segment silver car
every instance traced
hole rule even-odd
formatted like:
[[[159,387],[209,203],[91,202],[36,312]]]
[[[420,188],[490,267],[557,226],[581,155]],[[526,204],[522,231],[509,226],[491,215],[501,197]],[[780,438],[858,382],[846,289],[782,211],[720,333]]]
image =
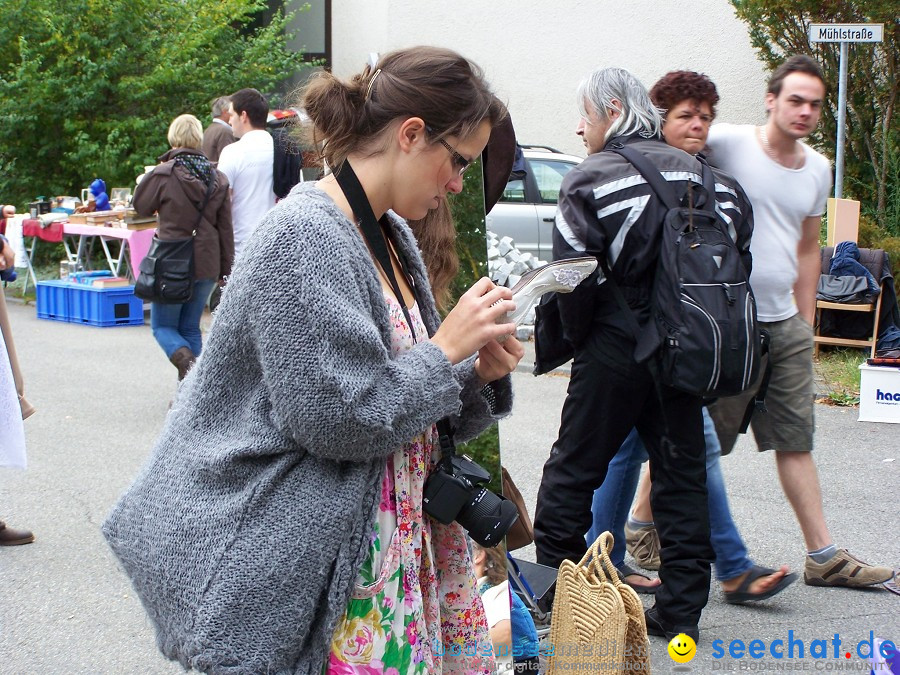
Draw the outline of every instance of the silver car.
[[[500,199],[486,217],[486,227],[499,237],[510,236],[521,253],[527,252],[544,261],[550,261],[552,256],[552,239],[559,191],[562,180],[568,171],[582,161],[580,157],[564,154],[545,146],[522,145],[526,168],[524,178],[511,177]]]

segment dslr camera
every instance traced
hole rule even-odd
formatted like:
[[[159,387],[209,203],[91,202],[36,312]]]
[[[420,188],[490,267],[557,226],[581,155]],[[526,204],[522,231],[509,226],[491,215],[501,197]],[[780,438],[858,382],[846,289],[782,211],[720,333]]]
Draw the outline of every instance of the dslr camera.
[[[474,541],[486,548],[494,547],[501,543],[509,529],[518,517],[518,511],[512,502],[482,486],[490,480],[490,474],[470,457],[454,455],[452,441],[448,445],[442,437],[443,458],[425,484],[423,497],[424,509],[432,518],[444,524],[449,524],[455,520],[466,530]]]

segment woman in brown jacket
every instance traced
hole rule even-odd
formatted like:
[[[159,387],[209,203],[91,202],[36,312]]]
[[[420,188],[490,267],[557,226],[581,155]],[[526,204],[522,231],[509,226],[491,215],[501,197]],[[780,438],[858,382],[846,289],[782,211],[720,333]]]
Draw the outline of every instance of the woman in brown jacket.
[[[182,304],[151,303],[151,327],[155,338],[170,360],[178,368],[178,380],[182,379],[201,352],[200,320],[209,295],[217,282],[221,285],[230,273],[234,251],[234,246],[228,178],[222,172],[214,169],[201,150],[203,130],[200,121],[192,115],[180,115],[171,124],[168,131],[168,140],[172,149],[160,157],[161,163],[142,178],[135,191],[133,205],[140,215],[159,214],[157,236],[163,240],[184,239],[194,235],[194,291],[190,300]],[[199,212],[205,201],[210,181],[214,182],[198,226]]]

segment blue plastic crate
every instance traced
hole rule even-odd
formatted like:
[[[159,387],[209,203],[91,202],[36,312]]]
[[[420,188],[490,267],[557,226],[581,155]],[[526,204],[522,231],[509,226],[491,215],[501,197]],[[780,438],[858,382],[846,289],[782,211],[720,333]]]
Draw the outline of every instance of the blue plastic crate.
[[[134,296],[132,286],[103,289],[82,285],[69,285],[69,322],[82,323],[97,326],[140,325],[144,323],[143,302]]]
[[[133,286],[117,287],[104,289],[61,281],[38,282],[37,297],[37,312],[38,318],[57,320],[104,327],[126,325],[140,325],[144,324],[143,302],[133,294]]]
[[[41,281],[37,283],[36,294],[37,318],[61,321],[69,321],[69,294],[68,289],[70,284],[60,281]]]

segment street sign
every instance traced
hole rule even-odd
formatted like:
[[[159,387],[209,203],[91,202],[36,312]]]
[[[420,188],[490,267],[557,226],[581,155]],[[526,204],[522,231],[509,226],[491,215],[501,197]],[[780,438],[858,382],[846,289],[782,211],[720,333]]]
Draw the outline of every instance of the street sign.
[[[883,24],[811,24],[809,30],[809,40],[814,43],[821,42],[883,42]]]
[[[843,197],[844,149],[844,139],[846,115],[848,45],[852,42],[861,43],[883,43],[883,24],[864,23],[862,24],[811,24],[808,35],[811,43],[840,43],[837,130],[834,191],[836,200]]]

